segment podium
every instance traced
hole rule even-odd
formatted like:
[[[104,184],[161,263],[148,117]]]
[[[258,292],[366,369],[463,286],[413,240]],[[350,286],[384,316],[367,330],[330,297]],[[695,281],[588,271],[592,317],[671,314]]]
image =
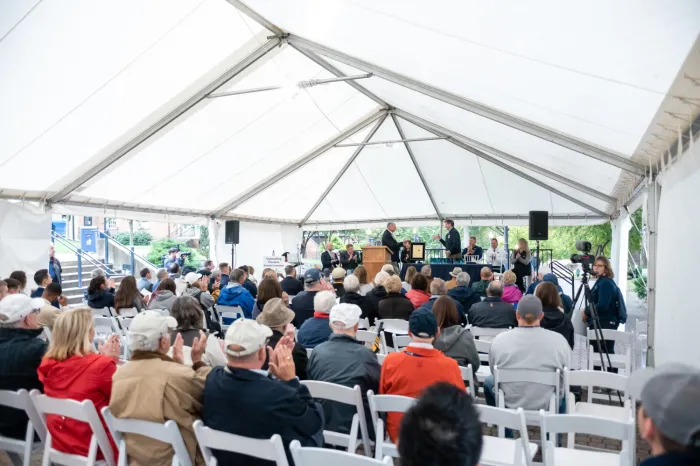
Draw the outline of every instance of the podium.
[[[369,281],[371,282],[384,265],[391,263],[391,251],[385,246],[362,246],[363,260],[362,266],[363,265],[367,272]]]

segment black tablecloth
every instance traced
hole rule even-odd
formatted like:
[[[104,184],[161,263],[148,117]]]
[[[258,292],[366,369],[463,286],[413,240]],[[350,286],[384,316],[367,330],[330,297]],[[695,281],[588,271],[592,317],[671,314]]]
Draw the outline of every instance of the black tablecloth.
[[[480,280],[480,272],[483,267],[491,267],[490,265],[469,263],[455,264],[441,264],[430,264],[433,278],[440,278],[446,281],[452,280],[452,276],[449,274],[455,267],[459,267],[470,275],[471,283],[474,283]],[[402,267],[400,276],[403,282],[406,273],[406,269],[410,266],[414,266],[419,273],[425,263],[405,263]]]

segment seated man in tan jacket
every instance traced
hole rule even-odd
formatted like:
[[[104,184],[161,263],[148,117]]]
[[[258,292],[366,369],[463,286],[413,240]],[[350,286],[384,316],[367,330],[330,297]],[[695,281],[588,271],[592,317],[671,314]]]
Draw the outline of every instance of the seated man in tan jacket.
[[[114,376],[109,408],[114,417],[137,419],[161,423],[172,420],[177,423],[193,463],[203,464],[203,459],[197,452],[197,444],[192,425],[200,417],[202,392],[206,378],[211,368],[200,361],[206,349],[207,336],[202,332],[193,340],[191,355],[193,367],[183,365],[183,341],[181,335],[176,338],[171,359],[167,354],[170,349],[171,333],[178,325],[172,316],[163,316],[153,311],[144,311],[135,316],[130,326],[130,346],[132,353],[130,361],[118,369]],[[174,453],[171,445],[138,435],[125,434],[130,465],[170,464]]]

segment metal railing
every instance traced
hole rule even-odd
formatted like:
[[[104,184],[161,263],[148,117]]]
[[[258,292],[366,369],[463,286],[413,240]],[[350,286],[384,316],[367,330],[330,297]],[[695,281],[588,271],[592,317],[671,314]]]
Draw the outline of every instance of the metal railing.
[[[128,247],[120,243],[110,235],[104,232],[98,232],[101,238],[105,239],[105,262],[108,262],[109,254],[109,245],[112,244],[118,249],[129,254],[130,260],[131,275],[135,277],[135,262],[137,258],[142,262],[146,264],[146,266],[153,269],[154,274],[158,269],[158,267],[146,258],[135,252],[134,246]]]
[[[77,275],[78,287],[82,288],[83,284],[82,271],[83,260],[84,260],[95,267],[104,270],[107,277],[120,275],[115,271],[89,254],[73,244],[63,236],[51,230],[51,238],[53,243],[57,242],[71,251],[76,254],[77,264]]]
[[[571,297],[573,301],[575,294],[574,285],[575,281],[574,277],[574,273],[561,263],[557,261],[551,261],[550,266],[552,271],[557,277],[565,282],[571,286]]]

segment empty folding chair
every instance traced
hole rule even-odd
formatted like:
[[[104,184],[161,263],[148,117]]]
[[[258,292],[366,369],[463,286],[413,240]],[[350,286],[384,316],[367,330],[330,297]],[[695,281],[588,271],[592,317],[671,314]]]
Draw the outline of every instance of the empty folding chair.
[[[118,465],[123,466],[129,464],[126,440],[123,434],[135,434],[151,438],[171,445],[174,451],[171,466],[192,466],[192,462],[187,449],[176,422],[172,420],[169,420],[163,424],[148,421],[132,419],[120,419],[113,416],[108,407],[102,408],[102,414],[113,438],[118,448]]]
[[[384,324],[383,330],[390,333],[403,334],[408,334],[408,321],[401,319],[379,319],[374,323],[378,328],[381,322]]]
[[[611,340],[623,346],[624,350],[623,354],[614,354],[614,352],[609,354],[612,367],[623,371],[626,376],[631,375],[632,365],[632,352],[634,343],[632,334],[620,331],[607,329],[602,329],[603,340]],[[588,369],[593,371],[595,367],[601,367],[601,355],[593,351],[593,345],[597,344],[595,330],[587,329],[588,357]],[[608,361],[606,356],[603,352],[602,356],[605,367],[608,368]],[[604,346],[604,341],[600,343]]]
[[[631,456],[635,453],[628,444],[628,439],[634,435],[634,425],[631,419],[626,422],[581,415],[567,415],[547,414],[542,410],[540,414],[541,434],[543,439],[549,438],[548,442],[543,440],[543,461],[546,466],[630,466]],[[606,437],[622,441],[622,450],[618,453],[575,449],[571,446],[567,447],[555,447],[553,439],[557,439],[556,435],[567,433],[571,436],[576,433]]]
[[[51,463],[73,466],[94,466],[97,462],[98,447],[104,455],[104,462],[110,466],[115,466],[114,455],[108,436],[92,401],[88,400],[81,402],[73,400],[52,398],[41,394],[37,391],[32,391],[30,396],[43,425],[46,426],[46,415],[51,414],[70,418],[87,423],[90,427],[93,433],[91,437],[89,451],[87,456],[82,456],[64,453],[53,448],[51,433],[47,431],[44,447],[42,466],[47,466]]]
[[[24,440],[7,437],[0,435],[0,451],[5,451],[9,454],[21,455],[23,466],[29,466],[32,450],[39,446],[46,438],[46,430],[31,400],[29,393],[24,389],[17,391],[0,390],[0,405],[18,410],[24,411],[27,415],[28,419]],[[41,442],[34,442],[35,430]]]
[[[405,335],[394,335],[393,337],[393,341],[394,351],[397,352],[406,347],[411,343],[411,340],[409,336]]]
[[[463,381],[465,381],[467,386],[467,391],[470,395],[473,401],[477,400],[476,399],[476,395],[477,389],[474,382],[474,375],[471,364],[469,364],[465,367],[459,366]]]
[[[487,376],[492,375],[489,365],[489,355],[491,344],[491,342],[483,340],[475,340],[475,346],[479,355],[480,362],[482,363],[478,369],[476,374],[477,380],[481,383],[483,383]],[[482,364],[486,363],[487,365]]]
[[[221,319],[221,324],[222,330],[226,330],[232,322],[239,318],[243,317],[243,312],[241,306],[231,306],[217,305],[217,310]]]
[[[295,440],[290,443],[290,450],[296,466],[380,466],[393,465],[393,461],[391,457],[386,457],[382,460],[373,459],[345,452],[330,449],[318,448],[302,447],[299,441]]]
[[[383,413],[405,413],[416,401],[416,399],[408,397],[396,395],[376,395],[370,390],[367,395],[371,415],[375,429],[376,434],[375,449],[375,459],[381,459],[385,454],[394,457],[398,457],[398,452],[396,446],[387,438],[383,439],[379,432],[383,432],[383,423],[380,427],[378,420],[383,422],[379,415]]]
[[[307,387],[312,397],[316,399],[328,400],[334,402],[354,406],[356,413],[353,417],[349,434],[327,430],[324,430],[324,439],[325,443],[336,446],[346,447],[348,452],[355,453],[357,448],[358,428],[361,434],[365,455],[370,456],[370,440],[361,390],[359,384],[351,388],[340,385],[327,382],[307,380],[300,382]]]
[[[476,405],[481,423],[494,424],[498,427],[498,437],[484,436],[480,464],[485,465],[510,465],[519,466],[523,465],[530,466],[538,448],[537,444],[529,442],[526,420],[523,409],[512,410],[480,405]],[[515,439],[502,437],[506,428],[519,432],[519,439]]]
[[[361,318],[358,323],[359,325],[358,327],[359,329],[368,330],[370,329],[369,319],[367,318]]]
[[[560,371],[540,371],[521,369],[511,369],[503,370],[494,365],[494,389],[498,408],[509,408],[506,404],[505,395],[499,384],[508,383],[521,382],[554,387],[554,393],[550,396],[548,411],[553,414],[557,414],[560,403]],[[529,425],[535,425],[539,424],[539,411],[531,410],[525,410],[525,418]]]
[[[369,343],[369,344],[373,344],[376,338],[376,333],[374,332],[369,331],[365,330],[358,330],[357,332],[356,339],[366,344]]]
[[[216,466],[218,463],[211,450],[219,450],[236,453],[274,462],[278,466],[289,466],[283,444],[281,436],[277,434],[273,435],[270,439],[255,439],[220,431],[205,427],[202,421],[200,420],[194,422],[193,426],[197,440],[207,466]]]

